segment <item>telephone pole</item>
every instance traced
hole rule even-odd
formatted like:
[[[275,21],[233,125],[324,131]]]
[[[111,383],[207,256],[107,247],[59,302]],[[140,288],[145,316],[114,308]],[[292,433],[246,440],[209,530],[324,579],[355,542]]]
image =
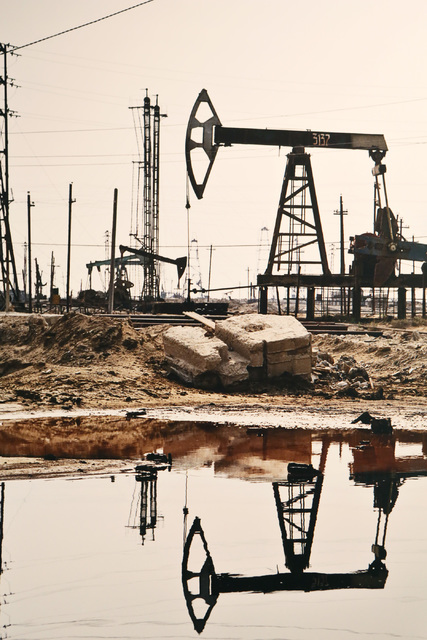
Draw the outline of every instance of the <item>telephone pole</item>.
[[[10,112],[8,105],[8,89],[9,81],[7,69],[7,61],[8,45],[0,44],[0,55],[3,55],[3,71],[0,77],[0,87],[3,86],[3,108],[0,107],[0,118],[3,119],[2,135],[3,144],[0,148],[0,251],[1,277],[3,285],[3,294],[5,302],[5,310],[9,312],[11,295],[12,294],[14,301],[19,302],[19,290],[9,219],[9,206],[11,201],[9,195],[9,153],[8,130],[8,120]]]
[[[72,183],[70,183],[69,186],[68,212],[68,234],[67,267],[67,280],[66,303],[66,309],[68,313],[70,310],[70,277],[71,255],[71,227],[72,209],[72,205],[76,200],[72,198]]]
[[[34,203],[31,200],[30,191],[27,194],[27,209],[28,231],[28,236],[27,240],[28,244],[28,309],[29,313],[32,313],[32,274],[31,251],[32,247],[31,234],[31,208],[34,207]]]
[[[348,214],[348,211],[343,209],[343,199],[341,194],[340,197],[340,208],[333,213],[340,216],[340,274],[343,275],[345,274],[345,263],[344,240],[344,216]],[[346,298],[345,289],[341,288],[341,313],[344,314],[346,313]]]
[[[334,215],[340,215],[340,274],[345,274],[345,262],[344,239],[344,216],[348,214],[348,211],[343,209],[343,199],[341,194],[340,197],[340,210],[335,210]]]

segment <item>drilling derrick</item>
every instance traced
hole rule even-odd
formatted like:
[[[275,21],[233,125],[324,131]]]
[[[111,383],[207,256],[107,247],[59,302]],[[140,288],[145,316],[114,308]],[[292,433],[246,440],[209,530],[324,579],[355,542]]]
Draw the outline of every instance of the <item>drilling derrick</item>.
[[[153,244],[152,249],[153,253],[158,254],[159,250],[159,162],[160,140],[160,109],[157,103],[154,107],[153,126],[153,180],[152,203],[152,210],[153,232],[152,236],[153,240]]]
[[[154,234],[153,218],[152,199],[152,167],[151,158],[152,154],[151,133],[151,117],[150,98],[147,96],[144,100],[143,114],[144,134],[144,194],[143,201],[144,205],[143,218],[144,224],[143,247],[146,251],[153,252]],[[143,290],[142,294],[144,299],[154,299],[158,297],[156,289],[156,263],[153,261],[152,263],[144,262],[144,275]]]
[[[138,182],[136,203],[135,226],[131,233],[137,243],[137,247],[154,258],[144,260],[143,266],[144,278],[142,288],[142,298],[146,301],[159,300],[159,261],[153,257],[159,254],[159,162],[160,140],[160,119],[163,115],[157,102],[152,107],[150,98],[146,95],[143,106],[134,107],[138,117],[135,122],[137,138],[137,142],[142,141],[138,148],[142,148],[142,158],[138,162]],[[142,197],[140,197],[141,179],[141,173],[143,177],[142,184]],[[142,237],[139,235],[142,228]]]

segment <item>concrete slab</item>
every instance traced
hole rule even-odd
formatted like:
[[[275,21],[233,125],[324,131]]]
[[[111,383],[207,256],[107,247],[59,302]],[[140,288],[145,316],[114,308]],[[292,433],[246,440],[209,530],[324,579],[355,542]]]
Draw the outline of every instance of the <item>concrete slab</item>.
[[[266,376],[270,378],[277,377],[285,373],[307,377],[311,376],[312,360],[311,335],[300,322],[291,316],[283,316],[246,314],[215,322],[215,334],[203,327],[194,327],[182,326],[170,328],[163,337],[166,360],[170,370],[175,372],[184,382],[206,388],[220,383],[225,389],[249,379],[249,370],[261,380]]]
[[[299,321],[292,316],[265,315],[255,314],[243,314],[215,322],[215,335],[241,355],[247,358],[253,367],[261,367],[264,362],[264,354],[276,353],[311,347],[311,335]]]
[[[223,360],[226,360],[228,356],[228,349],[226,344],[216,337],[208,334],[205,328],[199,327],[178,326],[169,328],[163,335],[163,340],[165,355],[173,360],[185,362],[190,369],[198,370],[200,372],[214,370],[218,368]]]

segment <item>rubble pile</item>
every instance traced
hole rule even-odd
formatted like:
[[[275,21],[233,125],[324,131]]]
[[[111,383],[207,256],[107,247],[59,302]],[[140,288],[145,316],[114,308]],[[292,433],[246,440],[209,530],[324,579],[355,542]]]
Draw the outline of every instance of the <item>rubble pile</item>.
[[[366,368],[358,364],[353,356],[345,355],[341,355],[336,362],[329,353],[321,352],[316,352],[316,361],[312,369],[313,382],[319,387],[325,384],[339,395],[353,397],[357,397],[362,392],[366,392],[374,389],[373,383]],[[382,390],[376,388],[375,395],[382,394]]]
[[[427,389],[427,333],[423,331],[387,328],[380,335],[374,336],[365,335],[335,336],[323,334],[314,337],[314,349],[316,353],[316,362],[313,366],[313,383],[318,389],[322,389],[339,396],[381,398],[383,394],[388,399],[400,396],[425,396]],[[351,354],[355,354],[357,360]]]
[[[187,383],[204,388],[219,386],[226,388],[250,379],[277,378],[285,373],[311,380],[312,362],[311,335],[297,319],[291,316],[243,314],[215,322],[214,327],[172,327],[163,335],[166,362],[170,370]]]

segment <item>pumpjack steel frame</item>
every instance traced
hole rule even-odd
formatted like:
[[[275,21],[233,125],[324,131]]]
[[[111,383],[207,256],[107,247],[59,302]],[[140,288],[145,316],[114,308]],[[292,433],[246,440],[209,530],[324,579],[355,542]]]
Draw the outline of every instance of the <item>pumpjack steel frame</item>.
[[[303,264],[320,264],[323,274],[330,274],[327,257],[321,221],[311,165],[310,157],[301,147],[301,151],[296,149],[289,154],[277,213],[268,263],[265,273],[271,275],[275,266],[279,271],[283,263],[287,270],[288,274]],[[319,251],[319,260],[304,260],[303,249],[317,243]],[[289,222],[288,231],[282,231],[285,215]],[[311,210],[313,220],[307,219],[307,214]],[[310,197],[307,205],[307,195]]]

